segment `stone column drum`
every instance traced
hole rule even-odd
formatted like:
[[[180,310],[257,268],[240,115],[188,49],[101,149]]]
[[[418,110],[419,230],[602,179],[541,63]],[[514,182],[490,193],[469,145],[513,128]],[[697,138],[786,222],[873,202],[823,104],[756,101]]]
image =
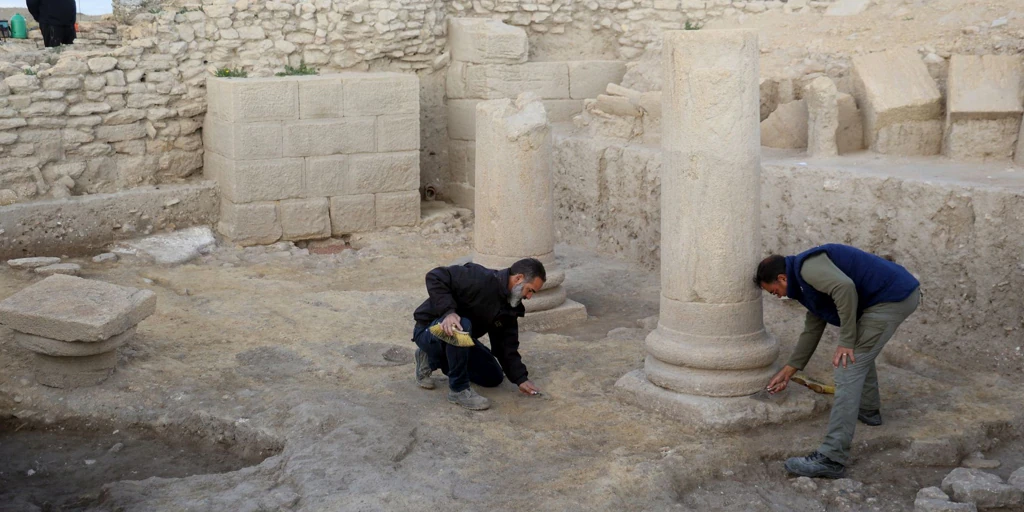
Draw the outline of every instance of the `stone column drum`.
[[[556,264],[554,250],[553,181],[550,165],[551,155],[550,129],[543,103],[532,94],[524,92],[514,101],[507,99],[484,101],[477,105],[476,138],[474,262],[489,268],[507,268],[519,259],[530,257],[540,260],[545,266],[547,278],[544,288],[531,299],[523,302],[528,315],[520,321],[520,328],[538,330],[554,328],[586,319],[586,307],[569,299],[562,285],[566,275]]]
[[[619,386],[638,395],[642,404],[669,410],[701,425],[721,428],[753,424],[770,416],[755,410],[766,405],[745,397],[763,389],[770,379],[778,352],[777,342],[763,327],[761,291],[751,280],[760,258],[760,155],[758,42],[755,31],[743,30],[666,31],[664,50],[662,207],[660,320],[657,329],[647,337],[644,370],[620,379]],[[740,399],[718,399],[709,397],[744,397]]]
[[[115,371],[117,360],[116,349],[133,338],[138,323],[155,311],[156,297],[152,291],[121,286],[64,275],[55,275],[26,288],[0,302],[0,324],[14,331],[14,338],[20,346],[34,353],[35,375],[39,384],[59,388],[75,388],[100,384]]]

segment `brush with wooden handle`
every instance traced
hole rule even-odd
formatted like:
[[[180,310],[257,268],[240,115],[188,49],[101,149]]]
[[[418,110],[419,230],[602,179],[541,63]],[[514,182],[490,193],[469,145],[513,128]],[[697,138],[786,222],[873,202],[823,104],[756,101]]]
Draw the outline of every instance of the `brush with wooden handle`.
[[[454,329],[452,335],[447,334],[442,327],[441,324],[435,324],[429,328],[430,333],[444,342],[459,347],[471,347],[476,344],[470,334],[460,330]]]

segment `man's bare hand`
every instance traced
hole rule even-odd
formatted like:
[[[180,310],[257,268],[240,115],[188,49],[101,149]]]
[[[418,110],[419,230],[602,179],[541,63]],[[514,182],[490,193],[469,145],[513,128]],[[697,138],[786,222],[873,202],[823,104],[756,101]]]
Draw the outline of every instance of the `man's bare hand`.
[[[461,331],[462,327],[461,324],[461,318],[454,312],[447,315],[441,323],[441,328],[446,334],[450,336],[454,335],[455,331]]]
[[[846,348],[839,346],[836,350],[833,360],[833,365],[836,369],[841,365],[845,369],[848,363],[855,363],[854,349]]]
[[[767,387],[769,393],[774,394],[785,390],[791,378],[797,371],[797,369],[791,366],[787,365],[773,376]]]
[[[535,395],[540,394],[540,391],[531,381],[527,380],[519,385],[519,390],[523,393],[527,395]]]

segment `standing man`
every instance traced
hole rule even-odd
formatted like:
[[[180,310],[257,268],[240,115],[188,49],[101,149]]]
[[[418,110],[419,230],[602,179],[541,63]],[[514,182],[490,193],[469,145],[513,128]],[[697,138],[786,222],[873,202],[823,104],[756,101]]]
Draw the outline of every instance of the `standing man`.
[[[27,9],[39,25],[43,38],[45,47],[54,47],[73,43],[76,37],[75,26],[77,10],[75,0],[26,0]]]
[[[787,365],[774,376],[768,386],[770,394],[785,390],[791,377],[806,365],[816,348],[827,323],[840,327],[840,341],[832,360],[836,391],[825,440],[816,451],[805,457],[789,458],[785,464],[787,471],[797,476],[839,478],[844,475],[857,419],[873,427],[882,424],[875,360],[897,328],[918,306],[920,295],[918,280],[901,266],[877,256],[846,245],[826,244],[794,256],[771,255],[759,264],[755,280],[762,289],[780,298],[787,297],[797,300],[807,308],[804,330]]]
[[[470,386],[471,382],[484,387],[496,387],[503,381],[503,373],[526,395],[535,395],[540,392],[528,378],[528,372],[518,351],[518,318],[525,316],[525,309],[521,302],[540,290],[546,280],[546,273],[541,261],[530,258],[517,261],[508,269],[492,270],[473,263],[457,266],[435,268],[426,275],[426,286],[429,297],[414,313],[415,326],[412,340],[417,344],[415,378],[421,388],[434,389],[431,372],[438,368],[449,377],[448,401],[472,410],[483,410],[489,407],[489,400],[475,392]],[[429,328],[438,323],[449,336],[457,330],[469,333],[475,343],[473,347],[460,347],[446,343],[430,332]],[[491,350],[484,346],[477,339],[485,334],[489,335]]]

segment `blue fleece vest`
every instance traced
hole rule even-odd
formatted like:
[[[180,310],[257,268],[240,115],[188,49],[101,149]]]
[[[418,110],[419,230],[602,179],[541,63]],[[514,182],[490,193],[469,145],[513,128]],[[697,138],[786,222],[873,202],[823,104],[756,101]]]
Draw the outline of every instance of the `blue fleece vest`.
[[[834,302],[828,294],[820,292],[805,282],[799,274],[804,262],[808,257],[824,252],[837,268],[850,278],[855,285],[858,297],[857,318],[861,316],[865,309],[883,302],[899,302],[907,298],[919,285],[919,281],[903,267],[880,257],[850,246],[838,244],[826,244],[785,259],[787,280],[787,296],[798,301],[807,308],[810,312],[836,326],[840,326],[840,319]]]

